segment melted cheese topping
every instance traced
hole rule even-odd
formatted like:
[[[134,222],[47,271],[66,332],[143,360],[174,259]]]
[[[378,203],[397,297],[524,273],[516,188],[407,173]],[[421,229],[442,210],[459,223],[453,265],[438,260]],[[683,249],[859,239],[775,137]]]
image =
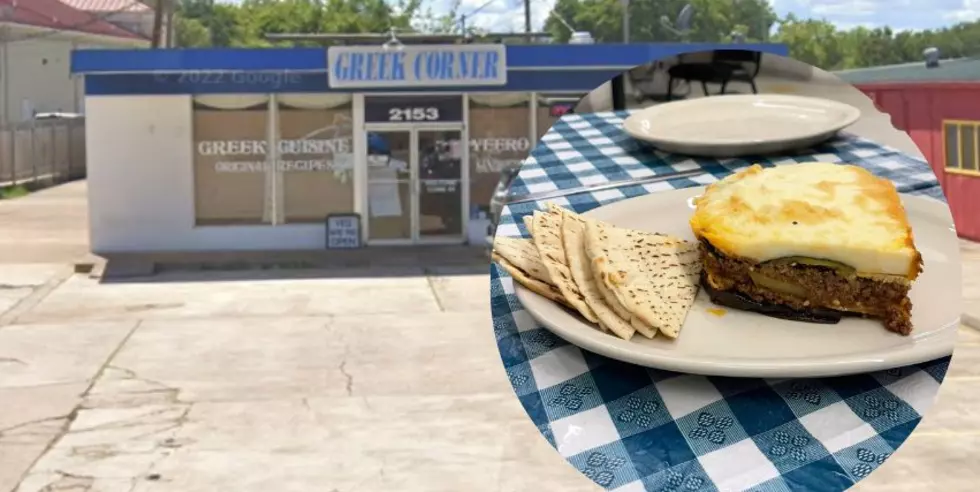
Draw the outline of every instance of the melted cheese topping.
[[[896,275],[913,281],[921,270],[921,256],[915,247],[905,210],[893,184],[857,166],[822,163],[805,163],[764,169],[757,164],[708,186],[704,194],[695,201],[696,210],[690,222],[695,236],[702,238],[726,255],[761,262],[793,256],[823,259],[849,265],[863,275]]]

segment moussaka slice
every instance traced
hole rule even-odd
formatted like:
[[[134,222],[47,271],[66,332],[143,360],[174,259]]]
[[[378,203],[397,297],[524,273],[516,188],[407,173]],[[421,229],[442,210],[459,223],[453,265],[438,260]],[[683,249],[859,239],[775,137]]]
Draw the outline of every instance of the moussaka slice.
[[[893,184],[857,166],[825,163],[805,163],[764,169],[757,164],[711,185],[695,201],[696,210],[690,222],[703,254],[702,284],[714,303],[788,319],[833,323],[848,315],[880,319],[888,330],[907,336],[912,331],[910,286],[922,271],[922,257],[916,248],[905,210]]]

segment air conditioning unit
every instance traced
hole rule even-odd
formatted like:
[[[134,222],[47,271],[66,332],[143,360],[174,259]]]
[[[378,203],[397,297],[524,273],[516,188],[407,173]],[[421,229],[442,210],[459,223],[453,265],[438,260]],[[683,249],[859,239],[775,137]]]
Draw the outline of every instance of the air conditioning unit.
[[[941,54],[938,48],[934,47],[930,47],[923,51],[923,55],[925,59],[927,69],[928,68],[938,68],[940,65],[940,58]]]

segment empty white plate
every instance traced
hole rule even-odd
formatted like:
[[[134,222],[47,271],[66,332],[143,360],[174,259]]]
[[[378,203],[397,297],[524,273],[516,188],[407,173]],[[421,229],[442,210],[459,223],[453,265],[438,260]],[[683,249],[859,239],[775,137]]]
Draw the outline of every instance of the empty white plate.
[[[651,340],[637,334],[630,342],[600,331],[590,323],[555,303],[515,284],[518,297],[527,311],[544,326],[560,337],[586,350],[629,363],[686,373],[738,377],[823,377],[882,370],[927,361],[951,354],[954,348],[961,310],[962,292],[959,244],[948,208],[944,203],[930,198],[902,196],[918,248],[923,256],[924,270],[911,289],[914,332],[908,338],[887,331],[878,320],[846,318],[833,325],[790,321],[719,307],[711,303],[706,293],[700,292],[677,339],[670,340],[661,335]],[[584,215],[620,226],[675,235],[688,240],[694,240],[688,221],[692,211],[691,198],[702,193],[704,188],[690,188],[653,194],[619,202],[592,210]]]
[[[810,147],[828,139],[860,118],[860,110],[850,105],[826,99],[788,95],[716,95],[700,98],[659,104],[636,111],[624,121],[623,128],[630,136],[650,143],[664,151],[695,156],[730,157],[771,154]]]

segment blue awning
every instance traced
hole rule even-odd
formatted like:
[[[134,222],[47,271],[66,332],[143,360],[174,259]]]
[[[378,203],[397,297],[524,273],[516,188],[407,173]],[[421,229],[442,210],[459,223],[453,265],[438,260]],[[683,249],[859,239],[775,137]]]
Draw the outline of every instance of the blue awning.
[[[328,82],[328,48],[278,48],[258,49],[208,48],[204,49],[77,50],[72,53],[71,64],[72,74],[85,75],[87,95],[331,92],[392,92],[393,88],[373,89],[332,89]],[[410,86],[404,90],[432,92],[480,92],[503,91],[574,92],[589,91],[623,71],[651,61],[681,54],[726,49],[750,50],[786,56],[789,48],[780,44],[728,44],[657,43],[651,44],[537,45],[506,45],[507,80],[505,85],[456,87],[450,86],[430,87]]]

